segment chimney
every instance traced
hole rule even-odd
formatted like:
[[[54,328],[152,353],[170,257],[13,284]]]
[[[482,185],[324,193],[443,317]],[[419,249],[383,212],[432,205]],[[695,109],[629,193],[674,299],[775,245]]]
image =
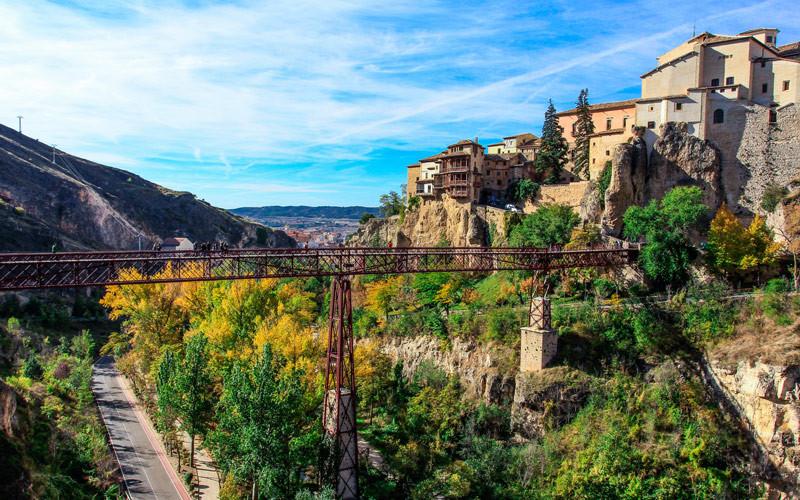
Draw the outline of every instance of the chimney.
[[[478,138],[476,135],[475,140],[475,141],[473,142],[478,143]]]

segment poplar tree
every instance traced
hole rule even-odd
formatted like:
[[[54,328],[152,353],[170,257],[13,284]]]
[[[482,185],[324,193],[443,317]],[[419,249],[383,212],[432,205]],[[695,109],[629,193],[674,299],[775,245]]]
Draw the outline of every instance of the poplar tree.
[[[588,100],[588,89],[582,89],[576,104],[577,108],[576,135],[575,133],[576,143],[574,162],[574,173],[579,176],[583,173],[588,178],[589,161],[590,151],[590,136],[596,131],[590,114]]]
[[[534,164],[537,172],[542,173],[549,172],[545,182],[553,183],[558,180],[560,172],[567,160],[568,145],[566,140],[563,136],[563,127],[560,126],[556,113],[556,110],[550,99],[548,109],[547,109],[541,135],[541,146]]]
[[[207,338],[201,333],[192,337],[187,344],[184,361],[179,368],[176,380],[177,389],[181,402],[178,409],[182,424],[181,428],[189,434],[191,438],[190,467],[194,465],[195,438],[197,434],[203,434],[206,429],[206,424],[212,417],[213,403],[210,397],[211,383],[211,378],[208,372]]]

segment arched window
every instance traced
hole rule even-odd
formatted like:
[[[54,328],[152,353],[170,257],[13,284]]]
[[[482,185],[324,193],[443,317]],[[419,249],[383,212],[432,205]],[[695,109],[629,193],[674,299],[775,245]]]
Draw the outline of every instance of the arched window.
[[[724,121],[724,112],[722,109],[718,109],[714,111],[713,118],[713,123],[716,124],[723,123]]]

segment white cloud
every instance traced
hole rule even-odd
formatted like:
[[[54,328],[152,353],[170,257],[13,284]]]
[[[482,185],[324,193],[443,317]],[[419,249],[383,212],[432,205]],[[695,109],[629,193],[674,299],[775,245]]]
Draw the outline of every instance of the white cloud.
[[[621,88],[634,87],[659,54],[687,38],[696,18],[699,31],[735,32],[751,27],[752,13],[759,12],[759,23],[779,26],[786,43],[800,37],[795,1],[730,2],[722,12],[712,4],[642,0],[632,5],[607,1],[532,5],[504,2],[458,8],[444,3],[378,2],[359,0],[253,2],[187,7],[176,1],[92,1],[77,10],[42,0],[0,1],[0,122],[12,125],[17,114],[23,114],[25,132],[95,161],[107,161],[178,189],[188,189],[195,179],[219,178],[219,185],[197,183],[198,195],[219,204],[214,191],[224,185],[240,185],[243,179],[271,187],[263,192],[278,195],[288,179],[313,179],[327,192],[348,188],[325,198],[335,203],[365,202],[391,186],[371,187],[368,178],[399,183],[405,175],[404,162],[392,163],[385,150],[435,152],[457,138],[537,131],[548,96],[558,103],[572,103],[580,88],[588,86],[592,96],[612,95]],[[287,197],[304,192],[286,188]]]

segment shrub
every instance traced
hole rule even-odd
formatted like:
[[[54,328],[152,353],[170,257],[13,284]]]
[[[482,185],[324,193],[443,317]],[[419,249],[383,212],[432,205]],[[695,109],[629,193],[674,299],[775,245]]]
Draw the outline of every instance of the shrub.
[[[360,217],[359,222],[359,224],[364,224],[368,221],[376,217],[373,213],[366,212]]]
[[[68,378],[71,372],[71,368],[70,365],[64,362],[59,362],[56,366],[53,371],[52,378],[59,380],[64,380]]]
[[[617,288],[615,283],[609,279],[603,278],[597,278],[593,283],[596,292],[601,296],[605,298],[609,297],[615,292]]]
[[[789,190],[787,188],[775,183],[774,183],[767,186],[764,192],[760,206],[763,209],[770,213],[774,211],[779,203],[789,194]]]
[[[508,343],[516,339],[519,335],[519,331],[521,324],[518,316],[511,307],[505,306],[494,310],[489,313],[487,328],[487,334],[490,339],[497,340]]]
[[[23,376],[28,378],[32,380],[39,380],[43,373],[43,369],[36,355],[31,353],[25,363],[23,370]]]

